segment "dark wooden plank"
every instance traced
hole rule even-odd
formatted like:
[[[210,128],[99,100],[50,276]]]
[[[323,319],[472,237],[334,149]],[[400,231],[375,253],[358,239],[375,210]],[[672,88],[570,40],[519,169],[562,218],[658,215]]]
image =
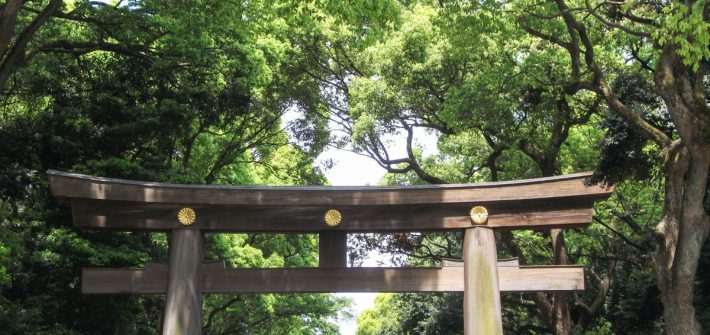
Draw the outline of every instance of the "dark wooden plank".
[[[326,231],[319,233],[319,267],[326,268],[342,268],[347,267],[347,233],[342,231]]]
[[[472,223],[469,215],[471,204],[374,206],[343,206],[336,208],[342,213],[342,221],[337,227],[329,227],[324,223],[323,215],[329,207],[305,206],[228,206],[206,205],[192,206],[197,216],[195,223],[186,227],[178,222],[177,213],[183,206],[179,204],[166,204],[72,199],[72,208],[74,223],[78,227],[90,229],[139,230],[168,230],[181,228],[228,232],[275,232],[364,231],[378,232],[397,231],[421,231],[471,228]],[[489,219],[486,225],[494,229],[539,229],[584,227],[592,221],[592,202],[577,203],[568,199],[552,202],[502,203],[489,205]]]
[[[307,293],[330,292],[462,292],[464,288],[464,267],[426,268],[298,268],[276,269],[237,269],[203,268],[202,288],[204,294],[217,293]],[[167,292],[167,266],[158,266],[151,270],[130,269],[84,268],[82,272],[82,292],[86,294],[159,294]],[[534,266],[530,267],[498,267],[500,291],[575,291],[584,289],[584,268],[576,266]]]
[[[83,294],[165,294],[167,291],[167,285],[168,267],[165,266],[154,269],[124,269],[102,268],[82,268],[82,285],[81,290]]]
[[[406,204],[465,203],[513,201],[536,199],[554,199],[568,197],[583,197],[590,200],[606,198],[612,190],[596,186],[588,187],[583,183],[592,173],[584,173],[553,177],[493,183],[394,187],[248,187],[193,185],[180,185],[130,181],[81,175],[49,170],[48,175],[52,192],[56,196],[62,198],[78,198],[156,203],[174,203],[188,205],[210,204],[215,205],[263,205],[322,206],[401,205]]]

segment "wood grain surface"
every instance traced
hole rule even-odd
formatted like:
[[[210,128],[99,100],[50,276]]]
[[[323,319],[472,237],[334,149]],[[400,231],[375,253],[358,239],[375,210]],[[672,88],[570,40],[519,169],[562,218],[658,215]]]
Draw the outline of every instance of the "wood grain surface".
[[[464,267],[424,268],[308,268],[238,269],[202,264],[202,292],[206,294],[215,293],[304,293],[331,292],[462,292],[464,288]],[[82,292],[88,294],[161,294],[166,292],[168,269],[166,263],[138,269],[84,268],[82,272]],[[580,266],[524,266],[520,267],[502,266],[498,268],[500,291],[576,291],[584,289],[584,269]]]
[[[202,288],[201,271],[202,267],[204,238],[201,232],[197,230],[177,229],[171,233],[169,253],[169,267],[159,272],[167,272],[167,276],[163,277],[167,282],[167,294],[163,320],[162,335],[199,335],[202,331]]]
[[[590,172],[552,177],[492,183],[435,185],[396,187],[346,187],[338,186],[282,187],[231,186],[166,184],[149,182],[140,182],[83,175],[50,170],[47,173],[53,195],[60,198],[77,198],[155,203],[230,205],[243,205],[336,206],[393,205],[411,204],[464,203],[511,201],[535,199],[552,199],[581,196],[593,200],[607,197],[611,190],[598,186],[587,187],[584,182],[591,176]]]
[[[168,204],[71,199],[74,225],[86,229],[133,230],[155,230],[164,231],[180,228],[227,232],[275,232],[366,231],[373,232],[446,230],[471,228],[472,224],[469,214],[472,204],[399,205],[393,206],[341,206],[337,208],[342,213],[342,221],[337,227],[330,227],[325,224],[323,216],[328,207],[306,206],[254,206],[196,205],[191,207],[196,213],[196,222],[189,226],[183,226],[177,219],[177,212],[185,206],[178,204]],[[500,203],[489,206],[489,218],[486,226],[496,229],[538,229],[583,227],[591,223],[593,211],[591,202],[577,202],[568,200],[543,203],[538,201],[527,203]]]
[[[486,227],[476,227],[465,230],[462,254],[464,266],[464,301],[463,305],[464,323],[464,335],[503,335],[502,328],[502,320],[499,273],[496,259],[497,251],[494,231]],[[517,282],[517,277],[513,282]]]

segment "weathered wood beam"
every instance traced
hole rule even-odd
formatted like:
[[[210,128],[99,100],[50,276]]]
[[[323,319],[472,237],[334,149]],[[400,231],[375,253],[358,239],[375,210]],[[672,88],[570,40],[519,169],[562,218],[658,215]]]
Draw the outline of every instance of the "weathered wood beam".
[[[509,258],[507,259],[500,259],[496,262],[498,267],[518,267],[520,266],[518,258]],[[444,258],[442,261],[442,267],[463,267],[464,265],[463,259]]]
[[[473,204],[397,206],[349,206],[336,208],[342,213],[342,221],[337,227],[329,227],[324,223],[323,216],[328,207],[300,206],[216,206],[206,205],[190,206],[196,213],[196,222],[186,228],[175,219],[182,205],[77,199],[71,200],[74,224],[85,229],[141,230],[168,230],[182,228],[226,232],[284,232],[359,231],[376,232],[441,230],[470,228],[472,224],[469,213]],[[493,229],[539,229],[583,227],[591,223],[593,211],[591,202],[576,203],[568,199],[551,202],[542,202],[527,203],[529,209],[520,203],[494,204],[487,206],[489,216],[486,226]]]
[[[347,265],[347,233],[340,231],[326,231],[319,233],[319,267],[326,268],[345,268]]]
[[[464,288],[464,267],[424,268],[301,268],[271,269],[236,269],[202,265],[202,292],[206,294],[217,293],[305,293],[328,292],[462,292]],[[86,294],[161,294],[166,292],[168,266],[164,265],[151,265],[148,269],[84,268],[82,272],[82,292]],[[584,289],[584,268],[579,266],[526,266],[520,267],[500,266],[498,270],[500,291],[575,291]]]
[[[332,186],[308,187],[250,187],[166,184],[105,178],[48,170],[47,174],[50,182],[52,193],[59,198],[77,198],[154,203],[169,203],[185,205],[247,205],[268,206],[277,205],[300,206],[346,206],[466,203],[519,201],[541,199],[551,200],[568,197],[584,197],[593,200],[609,197],[611,190],[598,186],[587,187],[584,181],[591,176],[591,172],[552,177],[491,183],[416,186],[402,187],[337,187]]]

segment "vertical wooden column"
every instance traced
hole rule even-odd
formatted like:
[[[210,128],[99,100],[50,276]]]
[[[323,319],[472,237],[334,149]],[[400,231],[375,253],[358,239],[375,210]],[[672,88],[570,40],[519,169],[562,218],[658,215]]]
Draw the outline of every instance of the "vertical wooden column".
[[[492,229],[484,227],[476,227],[465,230],[463,251],[464,269],[464,335],[502,335],[502,325],[501,308],[497,262],[497,254],[494,233]]]
[[[163,335],[188,335],[201,334],[202,326],[202,315],[201,278],[200,269],[203,258],[203,249],[204,239],[202,231],[195,229],[174,229],[171,233],[171,238],[169,248],[169,268],[167,294],[163,325]]]
[[[324,231],[319,233],[319,267],[332,268],[340,268],[347,267],[347,233],[340,231]]]

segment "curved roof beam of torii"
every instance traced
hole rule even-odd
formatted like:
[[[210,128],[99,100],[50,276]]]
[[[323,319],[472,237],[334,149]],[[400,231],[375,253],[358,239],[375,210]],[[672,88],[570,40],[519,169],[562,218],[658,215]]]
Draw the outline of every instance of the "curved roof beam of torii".
[[[562,176],[493,183],[387,187],[341,187],[325,186],[291,187],[184,185],[131,181],[90,176],[49,170],[48,175],[52,192],[56,196],[71,202],[75,225],[90,229],[98,228],[122,230],[164,230],[183,228],[238,232],[312,232],[329,230],[352,231],[420,231],[470,228],[472,224],[469,215],[470,208],[478,205],[485,206],[490,214],[487,226],[498,229],[523,229],[585,226],[591,222],[593,202],[607,198],[613,189],[597,186],[586,186],[585,181],[591,176],[590,172]],[[185,206],[195,210],[197,217],[195,224],[185,227],[176,220],[176,213]],[[341,224],[331,228],[323,223],[323,213],[330,208],[340,211],[343,218]]]
[[[274,186],[237,186],[169,184],[150,182],[142,182],[91,176],[64,172],[53,170],[47,170],[53,194],[61,198],[79,198],[159,203],[203,204],[218,205],[271,205],[312,206],[389,205],[486,202],[546,199],[568,197],[584,197],[590,199],[606,198],[612,190],[597,186],[587,187],[583,182],[593,174],[588,172],[551,177],[489,183],[404,186],[301,186],[294,187]]]

